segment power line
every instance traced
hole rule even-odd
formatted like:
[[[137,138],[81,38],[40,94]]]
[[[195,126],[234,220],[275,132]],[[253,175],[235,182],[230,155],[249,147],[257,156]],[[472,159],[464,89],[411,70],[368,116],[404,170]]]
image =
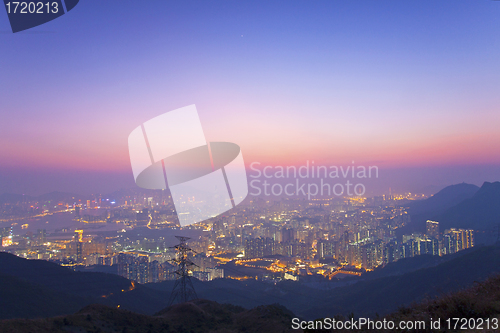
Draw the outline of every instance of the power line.
[[[177,302],[180,303],[186,302],[189,300],[193,300],[198,298],[194,289],[191,279],[189,275],[189,268],[192,266],[196,266],[192,261],[188,259],[188,252],[195,252],[187,247],[186,241],[191,238],[180,236],[175,236],[181,243],[175,246],[175,248],[178,251],[176,259],[170,260],[177,263],[179,267],[174,273],[178,275],[172,291],[168,305],[171,305]]]

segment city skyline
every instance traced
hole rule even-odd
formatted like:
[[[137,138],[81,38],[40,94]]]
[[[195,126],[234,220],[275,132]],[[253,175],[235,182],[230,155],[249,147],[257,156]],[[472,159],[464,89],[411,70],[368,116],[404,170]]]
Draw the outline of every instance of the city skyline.
[[[48,331],[260,332],[345,331],[421,331],[498,329],[500,289],[500,80],[500,0],[284,0],[270,1],[240,0],[123,1],[77,0],[4,1],[0,14],[0,260],[0,331],[19,332]]]

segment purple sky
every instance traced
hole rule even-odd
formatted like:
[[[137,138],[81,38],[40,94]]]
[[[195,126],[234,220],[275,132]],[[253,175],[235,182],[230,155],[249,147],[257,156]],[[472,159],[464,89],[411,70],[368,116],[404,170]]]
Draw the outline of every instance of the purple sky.
[[[327,165],[347,165],[351,163],[380,166],[381,177],[372,187],[373,192],[383,192],[390,188],[413,191],[428,185],[447,185],[464,181],[480,185],[484,181],[500,180],[500,63],[500,2],[484,0],[410,1],[265,1],[104,1],[90,0],[81,2],[70,13],[44,25],[16,34],[11,33],[6,13],[0,9],[0,193],[9,192],[36,194],[58,190],[86,193],[103,192],[134,186],[127,148],[127,136],[138,125],[162,113],[196,103],[207,140],[235,142],[241,146],[246,164],[258,161],[265,165],[302,165],[308,160]]]

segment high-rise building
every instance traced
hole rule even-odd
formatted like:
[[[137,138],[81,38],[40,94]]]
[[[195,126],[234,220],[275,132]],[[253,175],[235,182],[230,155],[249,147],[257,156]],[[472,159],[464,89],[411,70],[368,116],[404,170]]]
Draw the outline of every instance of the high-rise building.
[[[317,243],[317,251],[319,258],[324,258],[331,257],[336,258],[335,249],[335,242],[331,240],[322,240]]]
[[[419,254],[422,255],[426,254],[435,255],[439,255],[439,241],[435,238],[424,238],[426,239],[421,239],[417,242],[419,242]]]
[[[473,230],[469,229],[458,229],[452,228],[445,231],[443,243],[443,254],[450,254],[455,253],[461,250],[469,248],[474,246]]]
[[[373,243],[368,243],[370,244],[366,244],[361,247],[362,267],[366,269],[372,269],[377,266],[376,257],[376,245]]]
[[[311,252],[311,244],[310,244],[303,242],[295,241],[291,244],[292,246],[292,256],[307,259],[305,258],[310,258]]]
[[[209,280],[212,280],[218,278],[224,278],[224,269],[219,267],[215,267],[213,268],[207,268],[206,271],[210,273],[209,278]]]
[[[76,261],[79,263],[83,262],[84,258],[83,257],[83,242],[82,244],[83,237],[82,239],[83,230],[75,230],[74,238],[76,249]]]
[[[430,237],[437,238],[439,237],[439,222],[428,220],[426,222],[426,235]]]
[[[268,237],[266,238],[259,237],[254,239],[247,239],[245,246],[245,258],[260,258],[271,255],[275,254],[275,246],[274,239]]]
[[[293,241],[294,237],[294,230],[291,228],[282,228],[280,234],[280,238],[279,242],[289,242]]]
[[[390,242],[386,244],[386,246],[384,250],[384,263],[389,263],[394,262],[402,258],[403,258],[404,252],[404,247],[395,240],[391,240]]]
[[[362,264],[362,259],[360,245],[357,243],[353,243],[348,245],[347,258],[347,260],[350,265],[354,265],[354,266]]]

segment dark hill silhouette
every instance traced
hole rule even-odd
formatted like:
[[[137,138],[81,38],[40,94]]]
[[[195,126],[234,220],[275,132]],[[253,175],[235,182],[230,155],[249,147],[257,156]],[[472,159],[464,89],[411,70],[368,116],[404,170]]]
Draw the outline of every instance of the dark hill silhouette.
[[[208,282],[196,282],[194,285],[199,297],[249,308],[262,304],[280,303],[302,318],[311,319],[339,314],[347,315],[351,312],[359,316],[389,313],[404,305],[420,300],[427,295],[433,296],[441,293],[460,289],[500,271],[500,248],[494,246],[474,248],[448,257],[415,257],[388,265],[386,273],[383,268],[366,275],[367,280],[351,281],[351,285],[330,284],[334,289],[328,289],[328,283],[325,282],[324,289],[312,288],[298,282],[285,281],[275,286],[263,282],[252,280],[241,281],[225,279],[219,279]],[[161,291],[170,291],[172,286],[170,280],[161,283],[145,285],[150,288]],[[422,269],[413,270],[413,262]]]
[[[0,321],[0,332],[66,332],[70,331],[87,332],[191,332],[195,333],[208,332],[286,332],[303,332],[299,330],[292,330],[291,323],[294,315],[281,306],[271,305],[262,306],[249,310],[229,305],[219,304],[215,302],[202,299],[172,306],[153,316],[141,315],[128,311],[96,304],[88,306],[74,314],[61,317],[33,320],[16,319]]]
[[[0,274],[8,275],[20,278],[28,282],[38,284],[49,288],[53,290],[85,297],[100,297],[112,293],[116,293],[124,289],[129,289],[131,284],[129,280],[116,275],[101,273],[96,273],[76,272],[70,269],[48,261],[40,260],[27,260],[5,252],[0,252]]]
[[[411,214],[422,215],[428,215],[428,219],[432,216],[440,213],[473,196],[479,189],[479,187],[475,185],[464,183],[448,186],[443,189],[431,197],[427,199],[419,201],[415,201],[410,203]]]
[[[42,286],[36,285],[15,277],[0,274],[0,319],[21,317],[29,318],[55,316],[74,312],[86,304],[86,300],[81,297],[69,295],[51,290]]]
[[[138,284],[134,284],[129,280],[114,274],[87,272],[76,272],[53,263],[41,260],[28,260],[0,251],[0,274],[7,275],[34,286],[47,293],[59,294],[64,298],[70,298],[75,297],[84,303],[78,303],[79,307],[93,303],[100,303],[115,306],[119,304],[124,308],[140,313],[151,314],[166,306],[170,292],[157,292]],[[23,317],[23,309],[19,308],[16,317]],[[70,310],[64,314],[73,313],[75,309]],[[0,312],[0,318],[4,318],[2,312]]]
[[[478,230],[493,230],[500,222],[500,182],[485,182],[482,186],[473,196],[450,208],[435,218],[440,222],[440,229],[443,230],[450,228],[468,228]]]
[[[463,183],[459,184],[448,186],[443,189],[431,197],[427,199],[419,201],[415,201],[407,203],[410,208],[409,212],[411,217],[411,223],[397,230],[397,233],[399,237],[404,234],[408,234],[414,232],[426,232],[426,227],[425,222],[428,220],[436,220],[438,216],[450,208],[472,197],[480,188],[475,185]]]
[[[307,318],[327,317],[334,313],[346,315],[354,311],[354,315],[362,317],[369,316],[373,317],[377,314],[384,315],[402,306],[408,306],[413,303],[420,301],[428,297],[433,297],[460,290],[500,272],[500,246],[487,246],[479,248],[473,252],[446,262],[437,266],[420,270],[402,275],[383,278],[360,282],[350,286],[335,289],[331,291],[323,292],[323,296],[311,306],[299,312],[296,308],[289,303],[288,307],[298,315]]]
[[[302,318],[311,319],[339,314],[347,315],[352,312],[357,316],[369,316],[378,313],[382,315],[395,310],[399,307],[422,299],[427,296],[432,296],[469,286],[475,281],[480,281],[494,273],[500,272],[500,247],[496,246],[474,248],[453,256],[441,258],[425,257],[410,258],[388,266],[386,271],[378,270],[367,275],[365,280],[351,280],[349,285],[331,284],[327,282],[314,288],[299,282],[285,281],[276,285],[254,280],[241,281],[228,279],[218,279],[208,282],[193,281],[199,297],[222,303],[231,304],[249,309],[266,304],[278,303],[286,307]],[[166,307],[174,281],[143,285],[135,285],[135,289],[129,291],[131,284],[129,280],[111,274],[82,272],[76,272],[49,262],[22,259],[6,253],[0,253],[0,274],[7,275],[14,279],[8,292],[2,291],[2,301],[6,304],[16,304],[9,316],[13,317],[42,316],[48,314],[42,311],[34,313],[25,298],[14,299],[17,294],[23,295],[26,290],[30,290],[39,307],[50,307],[59,299],[61,304],[68,304],[67,309],[63,314],[73,313],[76,305],[83,306],[94,303],[99,303],[149,315],[156,313]],[[424,267],[413,272],[412,266]],[[0,310],[0,317],[5,314]],[[45,298],[47,303],[43,305]]]
[[[376,313],[395,320],[414,318],[426,320],[426,316],[437,318],[462,317],[466,318],[497,316],[500,311],[497,302],[500,291],[499,278],[494,277],[483,283],[487,276],[491,276],[500,271],[500,246],[483,246],[463,256],[452,259],[437,266],[401,275],[360,282],[351,286],[329,290],[314,290],[292,282],[280,285],[278,293],[266,292],[282,299],[280,303],[286,303],[288,309],[297,306],[296,300],[302,298],[297,316],[307,319],[322,318],[348,314],[354,312],[355,317],[374,317]],[[177,305],[161,310],[153,316],[139,314],[118,308],[95,304],[87,306],[75,314],[45,319],[16,319],[0,321],[0,332],[65,332],[70,331],[115,332],[131,331],[140,332],[291,332],[291,319],[296,315],[279,305],[261,305],[249,310],[236,306],[201,299]],[[237,283],[248,296],[259,297],[253,292],[255,284],[238,281],[228,281],[232,287],[231,293],[235,291]],[[218,280],[219,286],[228,280]],[[410,305],[419,300],[424,303],[414,305]],[[28,289],[27,293],[33,292],[33,289]],[[389,314],[399,308],[398,312]],[[472,289],[462,290],[467,287]]]
[[[450,318],[481,318],[485,319],[492,318],[499,318],[500,312],[500,306],[498,302],[500,298],[500,275],[495,275],[480,283],[475,284],[469,288],[453,293],[447,294],[435,299],[430,299],[414,305],[407,307],[400,308],[398,311],[387,316],[387,320],[392,320],[397,323],[401,321],[425,321],[427,329],[422,331],[432,332],[437,330],[430,330],[429,322],[431,318],[435,321],[440,320],[441,324],[441,328],[445,328],[446,320]],[[476,331],[497,332],[499,328],[493,329],[492,325],[488,328],[486,327]]]

